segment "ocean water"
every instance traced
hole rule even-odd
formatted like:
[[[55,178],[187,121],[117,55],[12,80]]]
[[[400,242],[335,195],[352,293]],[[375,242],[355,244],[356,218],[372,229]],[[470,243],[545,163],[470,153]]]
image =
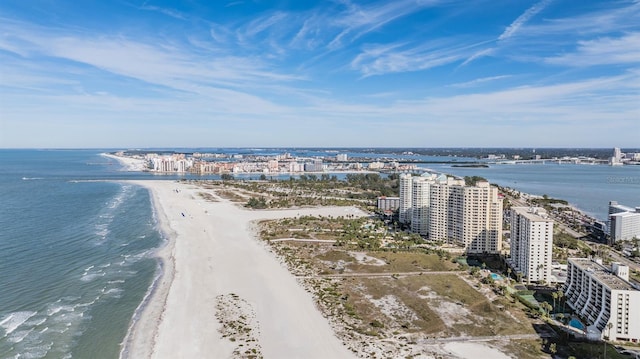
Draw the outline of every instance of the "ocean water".
[[[200,178],[191,176],[155,176],[151,174],[121,172],[115,162],[99,155],[103,151],[89,150],[45,151],[41,150],[0,150],[0,358],[118,358],[121,346],[138,308],[160,273],[154,251],[165,242],[159,232],[148,192],[143,188],[116,181],[120,179],[161,179]],[[498,165],[487,168],[453,168],[443,163],[428,166],[439,171],[460,175],[478,175],[498,184],[527,192],[566,199],[578,207],[604,219],[609,199],[631,206],[640,206],[640,166],[617,167],[576,165]]]
[[[148,192],[140,187],[122,183],[86,180],[126,178],[133,176],[120,172],[96,151],[17,151],[1,150],[0,155],[0,271],[0,358],[117,358],[131,319],[157,274],[158,263],[153,257],[153,250],[161,245],[162,239],[157,229]]]

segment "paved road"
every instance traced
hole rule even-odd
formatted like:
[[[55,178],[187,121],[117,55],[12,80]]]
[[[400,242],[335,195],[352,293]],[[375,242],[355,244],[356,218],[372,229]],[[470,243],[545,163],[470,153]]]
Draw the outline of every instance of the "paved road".
[[[430,338],[418,340],[420,344],[434,344],[454,342],[481,342],[485,341],[508,340],[536,339],[545,338],[555,337],[555,334],[549,333],[536,334],[520,334],[506,335],[484,336],[479,336],[471,337],[467,336],[463,337]],[[385,341],[383,339],[379,341]]]
[[[457,275],[466,272],[464,271],[414,271],[412,272],[403,272],[365,273],[347,273],[327,274],[323,275],[301,276],[295,276],[298,278],[310,279],[311,278],[347,278],[352,277],[369,278],[391,277],[395,276],[399,277],[421,275],[438,275],[453,274]]]
[[[628,266],[632,269],[637,270],[635,271],[640,271],[640,264],[631,260],[615,251],[610,247],[605,245],[601,245],[604,246],[609,250],[608,253],[614,261],[619,262]]]
[[[282,238],[278,239],[273,239],[268,241],[273,243],[278,242],[302,242],[321,243],[334,243],[337,241],[333,240],[311,239],[289,238]]]
[[[574,230],[557,218],[553,217],[550,212],[549,214],[552,218],[556,224],[558,224],[560,228],[573,237],[579,239],[588,235],[585,233],[578,232]],[[521,199],[517,199],[511,196],[507,195],[507,197],[514,207],[529,207],[532,205],[527,204],[525,200]]]

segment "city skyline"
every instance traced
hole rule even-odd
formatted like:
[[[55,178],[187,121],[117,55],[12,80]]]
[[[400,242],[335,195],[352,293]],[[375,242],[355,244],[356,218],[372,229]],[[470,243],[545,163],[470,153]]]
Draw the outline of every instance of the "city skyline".
[[[560,1],[484,2],[443,1],[290,2],[233,1],[210,4],[199,2],[78,2],[9,1],[0,3],[0,147],[275,147],[637,147],[640,94],[640,1],[569,3]]]

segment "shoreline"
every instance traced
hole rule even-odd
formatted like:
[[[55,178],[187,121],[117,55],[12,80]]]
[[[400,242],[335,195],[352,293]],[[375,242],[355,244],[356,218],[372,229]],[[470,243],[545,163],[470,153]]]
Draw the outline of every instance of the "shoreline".
[[[109,153],[100,153],[100,156],[115,160],[120,164],[122,168],[121,171],[132,172],[144,172],[147,163],[143,160],[130,157],[126,156],[119,156]]]
[[[155,257],[157,261],[157,272],[142,301],[135,310],[126,334],[121,344],[120,359],[133,358],[149,358],[153,353],[147,350],[153,347],[159,322],[166,303],[166,299],[174,276],[175,266],[172,256],[175,234],[168,225],[168,220],[164,212],[160,209],[157,194],[151,188],[140,181],[122,181],[140,186],[146,189],[149,193],[151,201],[152,210],[163,241],[155,251]]]
[[[254,221],[308,215],[366,215],[351,207],[328,207],[267,211],[245,210],[230,202],[216,196],[216,202],[207,201],[197,193],[209,191],[190,183],[181,183],[173,181],[140,180],[126,182],[142,186],[150,191],[158,222],[167,242],[157,253],[163,269],[156,287],[149,290],[149,299],[140,303],[139,316],[132,318],[131,326],[121,349],[121,358],[228,357],[232,357],[250,346],[264,357],[314,357],[318,358],[335,357],[347,358],[356,356],[345,347],[315,305],[312,297],[265,246],[255,238]],[[234,314],[247,319],[246,328],[252,335],[236,342],[222,337],[222,331],[229,329],[220,323],[227,323]]]

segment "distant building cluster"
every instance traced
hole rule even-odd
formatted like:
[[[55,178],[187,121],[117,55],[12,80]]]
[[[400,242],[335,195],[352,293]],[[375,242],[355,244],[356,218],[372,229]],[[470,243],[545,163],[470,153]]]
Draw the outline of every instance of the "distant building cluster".
[[[567,304],[586,321],[587,326],[585,330],[588,338],[592,340],[603,339],[618,341],[626,341],[636,343],[640,342],[640,291],[629,282],[629,267],[618,263],[612,263],[609,268],[602,265],[602,261],[582,258],[568,258],[567,280],[564,287]]]
[[[193,165],[193,161],[186,159],[184,154],[177,154],[165,156],[161,156],[153,154],[149,154],[146,158],[151,164],[151,170],[157,172],[173,172],[184,173],[190,170]]]
[[[154,153],[144,155],[150,171],[164,173],[223,174],[227,173],[238,174],[248,173],[275,174],[332,172],[351,171],[408,171],[413,170],[417,167],[412,164],[403,164],[393,161],[386,162],[372,161],[364,164],[357,162],[348,162],[348,157],[346,153],[339,153],[335,157],[321,158],[296,158],[287,153],[271,156],[251,156],[250,160],[239,154],[230,155],[210,153],[194,153],[189,156],[182,154],[161,155]]]
[[[502,199],[498,194],[498,189],[485,181],[480,181],[472,186],[465,185],[464,180],[452,178],[444,175],[438,176],[431,174],[416,177],[409,174],[401,174],[399,181],[399,218],[400,222],[408,224],[413,232],[434,240],[441,240],[464,247],[467,253],[500,253],[502,246]]]
[[[609,164],[613,166],[617,166],[629,163],[630,164],[634,163],[637,164],[640,160],[640,153],[623,153],[620,148],[614,148],[613,155],[609,160]]]
[[[640,238],[640,207],[633,208],[618,204],[615,200],[609,203],[609,233],[610,235],[609,240],[610,244],[622,241],[628,241],[636,238]]]

